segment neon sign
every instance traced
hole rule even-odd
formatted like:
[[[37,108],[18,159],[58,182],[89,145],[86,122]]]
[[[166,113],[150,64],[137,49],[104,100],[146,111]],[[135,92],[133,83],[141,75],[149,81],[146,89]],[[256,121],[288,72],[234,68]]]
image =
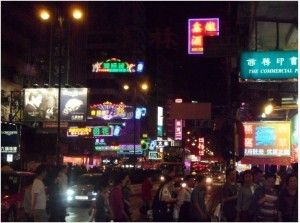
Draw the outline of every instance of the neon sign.
[[[89,137],[108,136],[112,136],[113,134],[113,126],[89,126],[85,127],[69,127],[67,130],[67,136],[70,137],[75,137],[82,136]]]
[[[204,48],[204,42],[203,38],[206,36],[219,36],[219,18],[201,18],[199,19],[189,19],[188,22],[188,54],[203,54]]]
[[[205,148],[204,143],[204,138],[198,138],[198,142],[199,156],[204,156],[204,152]]]
[[[129,119],[133,118],[133,107],[131,106],[126,106],[126,105],[122,103],[118,104],[111,104],[113,103],[106,101],[108,102],[106,102],[102,104],[97,104],[90,106],[90,113],[91,117],[101,118],[105,120],[109,120],[118,118],[123,119]]]
[[[182,140],[182,119],[178,120],[180,119],[175,119],[175,140]]]
[[[144,67],[144,63],[142,62],[138,62],[137,64],[125,62],[120,60],[121,59],[113,58],[112,58],[110,59],[105,60],[107,61],[97,62],[93,64],[92,65],[92,72],[101,73],[125,73],[142,72]]]
[[[290,147],[290,122],[280,121],[273,122],[247,122],[243,123],[245,131],[245,156],[268,157],[273,156],[277,157],[288,156],[288,158],[291,154]]]

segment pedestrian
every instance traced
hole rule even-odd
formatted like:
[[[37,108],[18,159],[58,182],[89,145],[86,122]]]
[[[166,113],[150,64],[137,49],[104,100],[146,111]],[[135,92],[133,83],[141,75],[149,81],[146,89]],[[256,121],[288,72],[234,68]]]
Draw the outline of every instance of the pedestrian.
[[[190,221],[190,212],[189,214],[191,207],[191,197],[192,191],[195,185],[195,181],[194,176],[190,175],[186,176],[183,184],[182,185],[181,189],[179,190],[177,202],[175,207],[178,211],[179,215],[178,217],[178,221],[182,222],[186,222]]]
[[[257,167],[252,169],[253,178],[253,182],[258,186],[263,186],[265,178],[264,180],[264,178],[263,171]]]
[[[167,176],[164,177],[164,180],[157,192],[154,198],[152,206],[153,211],[153,215],[154,221],[166,222],[173,221],[173,213],[174,205],[177,201],[177,199],[172,197],[172,193],[173,183],[172,178],[167,175]]]
[[[31,195],[32,195],[31,206],[31,210],[33,213],[35,223],[36,222],[45,222],[49,219],[48,218],[46,211],[46,199],[45,186],[43,182],[43,180],[47,174],[46,167],[46,166],[42,164],[36,168],[36,177],[34,180],[32,187],[32,191]]]
[[[194,221],[205,222],[210,220],[209,217],[206,207],[205,202],[206,185],[205,178],[202,174],[196,176],[195,186],[191,194],[191,205],[190,212],[191,220]]]
[[[99,182],[97,190],[97,197],[95,206],[94,217],[95,222],[105,222],[110,221],[110,216],[108,198],[109,190],[110,186],[108,182],[105,180],[101,181],[103,182]]]
[[[152,209],[151,208],[152,196],[152,190],[153,186],[152,183],[152,179],[149,173],[147,173],[145,178],[142,184],[142,192],[141,194],[143,203],[141,208],[140,211],[142,215],[146,215],[148,210]]]
[[[279,208],[281,215],[281,219],[280,220],[284,222],[297,222],[298,220],[298,182],[297,175],[295,174],[291,174],[286,177],[286,187],[280,192],[279,199]]]
[[[114,185],[112,188],[110,192],[109,199],[109,203],[112,214],[112,220],[117,222],[128,221],[129,219],[124,207],[124,201],[122,189],[122,182],[125,176],[121,173],[117,173],[114,178]]]
[[[243,172],[242,177],[242,186],[238,192],[237,203],[236,209],[237,211],[237,221],[247,222],[251,221],[251,217],[249,213],[249,209],[251,204],[254,193],[257,186],[253,183],[253,176],[250,170],[247,170]]]
[[[236,170],[232,168],[230,168],[226,170],[226,181],[222,189],[222,216],[226,221],[231,222],[236,220],[236,206],[237,200],[238,186],[236,180]]]
[[[132,194],[130,187],[131,181],[129,177],[129,175],[126,175],[123,180],[122,183],[122,188],[124,203],[124,208],[127,215],[129,219],[130,222],[131,220],[131,211],[130,198]]]
[[[23,221],[29,222],[33,222],[34,220],[31,210],[31,199],[32,188],[33,180],[29,178],[28,182],[27,180],[26,182],[24,194],[23,207],[24,208],[25,220]]]
[[[264,186],[261,186],[256,189],[254,194],[253,197],[249,210],[252,215],[253,219],[253,221],[266,221],[275,222],[279,220],[278,200],[278,192],[275,188],[275,185],[276,177],[274,174],[270,173],[266,173],[265,176],[265,181]]]

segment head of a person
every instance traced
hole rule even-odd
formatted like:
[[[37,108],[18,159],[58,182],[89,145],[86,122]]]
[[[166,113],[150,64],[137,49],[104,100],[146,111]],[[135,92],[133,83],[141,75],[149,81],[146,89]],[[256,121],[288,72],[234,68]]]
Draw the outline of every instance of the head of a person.
[[[205,176],[201,174],[198,174],[197,176],[196,174],[195,181],[196,186],[205,187],[206,184],[205,180]]]
[[[251,184],[253,181],[253,176],[251,170],[247,170],[243,172],[243,176],[242,180],[244,184]]]
[[[118,186],[120,185],[122,186],[124,178],[126,177],[126,175],[120,172],[118,174],[117,172],[114,176],[113,182],[114,186]]]
[[[48,108],[55,107],[56,103],[56,100],[54,96],[49,96],[47,99],[47,106]]]
[[[37,107],[39,107],[41,105],[42,101],[42,94],[38,92],[33,92],[31,93],[30,93],[29,97],[29,101],[34,105]]]
[[[253,179],[254,183],[258,183],[257,184],[264,181],[263,171],[261,169],[257,168],[256,168],[252,171],[253,175]]]
[[[67,174],[67,166],[64,165],[59,168],[59,173],[62,173]]]
[[[286,185],[288,189],[295,190],[298,188],[298,182],[297,175],[295,174],[289,174],[286,178]]]
[[[122,181],[122,186],[125,186],[130,185],[131,181],[129,175],[125,175]]]
[[[267,172],[264,177],[265,178],[265,182],[264,184],[266,189],[270,189],[274,188],[276,179],[276,175],[270,172]]]
[[[35,171],[37,177],[41,177],[39,178],[43,179],[45,178],[47,173],[47,169],[45,165],[42,164],[38,166]]]
[[[185,177],[185,181],[188,186],[188,187],[193,188],[195,185],[195,177],[192,175],[188,175]]]
[[[227,181],[234,182],[236,181],[236,174],[237,176],[236,171],[234,168],[230,168],[226,170],[226,181],[229,182]]]

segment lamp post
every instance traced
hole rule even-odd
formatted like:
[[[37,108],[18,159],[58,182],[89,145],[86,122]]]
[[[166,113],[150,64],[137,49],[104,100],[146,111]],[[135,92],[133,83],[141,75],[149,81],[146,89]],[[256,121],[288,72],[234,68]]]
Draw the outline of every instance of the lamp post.
[[[136,166],[136,116],[135,118],[136,110],[136,101],[137,91],[139,87],[141,91],[147,92],[149,87],[147,82],[144,82],[140,84],[136,81],[135,80],[133,87],[133,147],[134,167],[135,170]],[[124,83],[123,88],[127,92],[130,88],[129,84],[125,84]]]
[[[65,19],[62,14],[62,11],[59,7],[57,10],[57,18],[59,25],[59,54],[58,75],[58,105],[57,124],[57,128],[56,149],[56,161],[57,165],[59,164],[60,160],[60,126],[61,117],[60,115],[61,105],[61,101],[62,69],[62,58],[63,56],[62,51],[63,47],[64,23]],[[72,11],[72,18],[77,21],[82,20],[83,16],[83,13],[81,9],[77,8],[73,8]],[[51,13],[46,9],[42,9],[39,14],[40,18],[44,21],[47,21],[51,19]],[[51,29],[51,38],[50,42],[52,43],[52,26]],[[49,67],[49,71],[50,73],[51,71],[51,67]],[[51,51],[52,47],[53,46],[50,46],[50,50]],[[49,63],[51,63],[51,58],[48,58],[50,59]],[[51,57],[52,53],[50,52],[50,57]],[[49,77],[51,74],[49,73]]]

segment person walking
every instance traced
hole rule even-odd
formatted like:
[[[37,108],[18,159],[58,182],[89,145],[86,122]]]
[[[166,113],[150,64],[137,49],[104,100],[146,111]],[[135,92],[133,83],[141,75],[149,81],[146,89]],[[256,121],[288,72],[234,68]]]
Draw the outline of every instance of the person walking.
[[[119,173],[114,177],[114,185],[111,190],[110,192],[109,199],[109,203],[112,214],[112,219],[113,221],[122,222],[130,220],[125,210],[124,203],[124,201],[122,189],[122,182],[125,176],[123,174]]]
[[[130,198],[132,193],[130,187],[131,181],[129,177],[129,175],[126,175],[123,180],[122,183],[122,188],[124,203],[124,208],[127,215],[129,219],[130,222],[131,220],[131,211]]]
[[[32,187],[31,196],[32,196],[31,201],[31,210],[33,213],[35,223],[36,222],[44,222],[48,221],[48,217],[46,211],[46,199],[45,186],[43,182],[43,180],[47,174],[46,167],[45,165],[41,165],[37,167],[36,171],[35,171],[37,176],[34,180]]]
[[[255,191],[249,210],[252,215],[253,219],[253,221],[264,221],[275,222],[280,220],[279,217],[279,213],[278,206],[279,208],[278,199],[278,192],[275,188],[275,185],[276,177],[274,174],[270,173],[266,173],[265,176],[265,181],[264,186],[260,187],[258,187]]]
[[[140,211],[143,215],[147,215],[147,211],[151,209],[152,195],[152,188],[153,188],[151,176],[150,176],[148,172],[142,184],[142,192],[141,194],[143,203],[141,208]]]
[[[297,175],[295,174],[291,174],[286,177],[286,186],[284,187],[280,193],[279,198],[279,205],[280,215],[281,221],[286,222],[297,222],[298,220],[298,182]]]
[[[232,168],[230,168],[226,170],[226,181],[222,189],[222,216],[226,221],[231,222],[232,222],[236,220],[236,206],[237,200],[238,186],[236,180],[236,170]]]
[[[247,222],[251,221],[251,217],[249,213],[249,209],[251,204],[254,193],[257,186],[253,183],[253,176],[250,170],[247,170],[243,172],[242,177],[242,186],[240,190],[238,191],[237,202],[236,211],[237,209],[237,221]]]
[[[177,202],[175,207],[178,211],[179,214],[178,221],[182,222],[186,222],[190,221],[190,217],[189,213],[191,208],[191,197],[192,191],[195,185],[195,181],[194,176],[190,175],[189,175],[185,177],[185,181],[182,185],[182,188],[179,190]]]
[[[194,221],[205,222],[210,220],[208,214],[205,203],[205,191],[206,193],[205,185],[206,187],[205,181],[205,177],[202,175],[197,175],[195,180],[196,180],[195,184],[195,188],[193,190],[191,194],[191,205],[190,212],[191,220]]]

